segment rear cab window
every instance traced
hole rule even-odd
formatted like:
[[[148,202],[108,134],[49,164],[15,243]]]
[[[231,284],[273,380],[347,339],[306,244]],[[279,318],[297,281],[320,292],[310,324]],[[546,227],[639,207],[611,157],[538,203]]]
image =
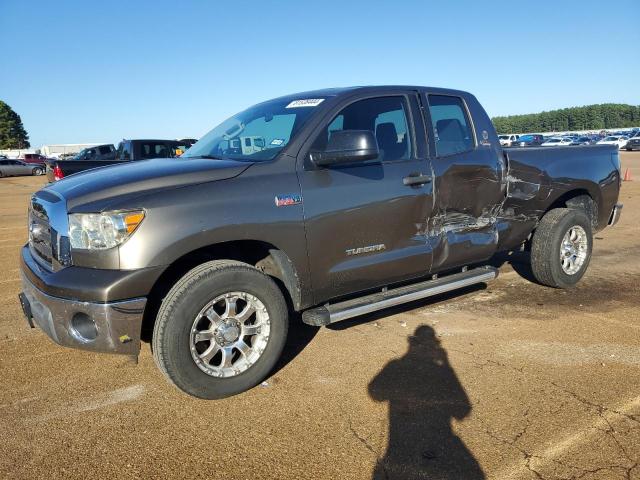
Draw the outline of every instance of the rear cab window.
[[[436,150],[436,155],[439,157],[463,153],[475,149],[475,141],[467,109],[462,98],[455,96],[428,94],[427,96],[433,132],[433,136]]]
[[[173,148],[164,143],[156,142],[148,142],[140,144],[140,159],[162,158],[166,158],[173,157],[174,153]]]

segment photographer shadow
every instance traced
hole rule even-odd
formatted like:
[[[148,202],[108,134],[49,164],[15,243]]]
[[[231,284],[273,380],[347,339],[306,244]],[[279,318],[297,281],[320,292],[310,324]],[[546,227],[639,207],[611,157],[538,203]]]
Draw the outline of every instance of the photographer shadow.
[[[452,419],[461,420],[468,416],[472,408],[470,401],[450,364],[446,353],[431,327],[423,325],[417,328],[413,336],[409,337],[409,349],[401,359],[390,361],[370,383],[368,388],[370,396],[376,401],[389,403],[389,424],[388,445],[384,456],[378,460],[373,476],[374,480],[383,479],[437,479],[474,480],[485,479],[485,475],[473,455],[452,429]]]

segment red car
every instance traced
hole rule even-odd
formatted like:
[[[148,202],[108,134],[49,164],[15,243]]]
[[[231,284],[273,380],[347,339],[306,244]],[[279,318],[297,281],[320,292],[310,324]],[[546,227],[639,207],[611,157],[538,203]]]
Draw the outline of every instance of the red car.
[[[48,158],[40,154],[30,153],[25,153],[23,161],[28,164],[34,164],[43,165],[45,164],[45,160]]]

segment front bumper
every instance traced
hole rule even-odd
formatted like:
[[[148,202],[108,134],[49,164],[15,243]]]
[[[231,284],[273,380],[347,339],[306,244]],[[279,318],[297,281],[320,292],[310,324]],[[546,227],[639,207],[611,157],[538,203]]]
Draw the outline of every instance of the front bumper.
[[[38,327],[56,343],[63,346],[98,352],[137,356],[140,349],[140,335],[143,315],[147,299],[141,298],[109,303],[93,303],[55,297],[45,294],[33,285],[23,273],[22,278],[23,291],[20,295],[20,301],[29,324],[33,327]]]

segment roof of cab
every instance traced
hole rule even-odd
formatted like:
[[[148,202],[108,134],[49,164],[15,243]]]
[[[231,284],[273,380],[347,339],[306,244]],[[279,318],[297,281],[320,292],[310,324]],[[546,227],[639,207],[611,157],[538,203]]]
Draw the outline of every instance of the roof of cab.
[[[452,89],[444,88],[420,86],[400,85],[373,85],[371,86],[359,86],[341,87],[321,89],[302,92],[291,94],[268,100],[278,100],[282,101],[306,98],[329,97],[341,96],[350,93],[373,93],[389,91],[406,90],[426,90],[435,93],[465,96],[470,94],[464,91]]]

